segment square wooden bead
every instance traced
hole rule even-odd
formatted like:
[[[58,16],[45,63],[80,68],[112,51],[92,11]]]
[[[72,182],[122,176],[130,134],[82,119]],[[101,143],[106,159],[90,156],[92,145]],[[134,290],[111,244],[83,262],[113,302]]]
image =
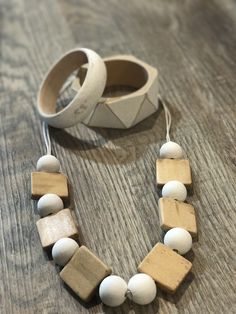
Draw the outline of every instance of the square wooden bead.
[[[157,185],[161,186],[167,183],[168,181],[175,180],[181,181],[184,185],[188,186],[192,184],[190,165],[188,160],[180,159],[157,159],[156,164],[156,175]]]
[[[54,245],[56,241],[64,237],[68,237],[76,239],[78,236],[78,231],[73,219],[70,209],[65,209],[61,210],[55,214],[47,216],[38,220],[36,223],[42,246],[45,249],[49,248]]]
[[[155,281],[160,288],[169,293],[174,293],[191,269],[192,263],[168,247],[161,243],[157,243],[155,246],[144,259],[138,267],[138,271],[145,273],[151,276]]]
[[[65,283],[83,300],[87,302],[91,299],[96,289],[102,280],[109,275],[110,275],[112,271],[111,268],[106,265],[85,246],[81,246],[76,252],[72,258],[60,273],[60,276]]]
[[[159,213],[160,225],[162,229],[166,231],[170,229],[175,227],[179,227],[183,228],[189,232],[192,236],[196,236],[197,234],[197,227],[194,207],[190,204],[183,202],[170,198],[160,198],[158,203],[159,207]]]
[[[34,172],[32,173],[31,174],[31,192],[32,198],[36,199],[48,193],[52,193],[56,194],[62,198],[68,198],[68,187],[67,178],[64,174],[60,173],[35,172]]]

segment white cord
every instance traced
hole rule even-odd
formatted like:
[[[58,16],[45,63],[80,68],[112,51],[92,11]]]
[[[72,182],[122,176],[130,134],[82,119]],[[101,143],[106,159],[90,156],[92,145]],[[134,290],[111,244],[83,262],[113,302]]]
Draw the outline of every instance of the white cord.
[[[51,141],[49,131],[48,125],[44,120],[43,123],[43,137],[46,147],[47,151],[46,153],[47,155],[51,155]]]
[[[161,102],[165,113],[166,129],[166,141],[169,142],[170,140],[170,136],[171,122],[172,122],[171,118],[171,114],[167,106],[165,101],[162,99],[160,95],[158,97],[160,101]]]

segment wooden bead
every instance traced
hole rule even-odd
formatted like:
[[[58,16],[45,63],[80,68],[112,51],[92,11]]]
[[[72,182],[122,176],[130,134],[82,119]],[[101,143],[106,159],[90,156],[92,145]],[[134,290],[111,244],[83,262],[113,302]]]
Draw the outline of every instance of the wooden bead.
[[[191,172],[190,168],[189,161],[184,159],[157,159],[156,164],[156,174],[157,186],[161,186],[165,184],[169,181],[176,180],[182,182],[184,185],[189,186],[192,184]]]
[[[64,174],[60,173],[56,173],[36,172],[32,172],[31,175],[31,195],[33,199],[37,199],[44,195],[49,193],[56,194],[63,199],[68,198],[68,193],[69,195],[68,188],[67,178]]]
[[[170,141],[168,141],[161,146],[160,151],[160,158],[168,158],[179,159],[183,157],[183,151],[180,145],[174,142]]]
[[[182,228],[176,227],[171,229],[165,234],[164,239],[164,244],[172,249],[178,253],[182,255],[186,254],[187,252],[191,250],[192,246],[192,238],[189,232]]]
[[[60,273],[60,276],[65,283],[84,301],[87,302],[91,299],[96,289],[102,280],[106,277],[112,273],[111,268],[106,265],[85,246],[81,246],[75,253],[71,259],[68,263],[63,269]]]
[[[138,267],[138,271],[147,274],[153,278],[156,282],[159,287],[165,291],[170,293],[174,293],[191,269],[192,263],[186,259],[182,256],[178,254],[168,247],[161,243],[157,243],[155,246],[144,259]]]
[[[52,249],[52,256],[55,263],[61,266],[65,266],[66,264],[71,258],[72,257],[79,246],[77,242],[74,240],[70,238],[61,238],[55,243]]]
[[[36,222],[37,227],[41,242],[43,248],[46,249],[54,245],[59,239],[63,238],[68,237],[76,239],[78,236],[78,231],[73,219],[70,209],[63,209],[55,214],[47,216],[43,218],[42,218]]]
[[[38,159],[36,169],[37,167],[37,171],[49,172],[50,173],[55,173],[59,172],[60,168],[60,163],[58,159],[55,156],[51,155],[44,155]]]
[[[171,198],[160,198],[158,202],[159,208],[159,216],[160,224],[161,228],[165,231],[167,231],[172,228],[176,227],[180,227],[183,228],[189,232],[192,236],[196,236],[197,234],[197,227],[194,207],[190,204],[183,202],[178,201]]]
[[[47,216],[47,215],[55,213],[64,208],[64,205],[62,200],[58,195],[50,193],[43,195],[38,201],[37,205],[37,209],[40,216],[43,217]]]
[[[187,190],[185,186],[182,182],[174,180],[172,181],[168,181],[162,188],[162,192],[161,192],[163,197],[166,197],[175,199],[179,201],[185,201],[185,200],[187,196]]]
[[[142,305],[146,305],[150,303],[155,299],[157,290],[156,285],[154,281],[151,276],[148,275],[143,273],[139,273],[141,274],[136,274],[132,277],[130,279],[128,283],[128,291],[130,292],[129,297],[132,301],[138,304]]]
[[[103,303],[108,306],[115,307],[119,306],[125,302],[126,298],[127,288],[127,284],[124,280],[124,279],[118,276],[114,275],[111,275],[107,277],[101,282],[99,289],[99,295]]]

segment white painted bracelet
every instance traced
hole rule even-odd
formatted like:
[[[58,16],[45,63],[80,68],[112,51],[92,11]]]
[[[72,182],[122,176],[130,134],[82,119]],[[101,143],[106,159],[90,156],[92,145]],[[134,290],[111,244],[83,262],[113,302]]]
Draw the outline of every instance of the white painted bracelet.
[[[103,93],[106,83],[106,68],[104,62],[97,53],[92,50],[85,48],[78,48],[70,51],[60,58],[51,68],[44,79],[40,88],[37,101],[37,105],[40,116],[47,124],[57,128],[66,128],[72,126],[86,118],[96,105]],[[80,68],[83,64],[88,64],[87,73],[85,79],[81,88],[76,95],[68,105],[60,111],[56,112],[56,104],[59,93],[68,76],[74,71]]]
[[[152,114],[157,110],[159,105],[157,96],[158,94],[158,72],[156,68],[146,63],[131,55],[117,55],[109,57],[103,58],[107,71],[107,77],[106,86],[102,98],[98,101],[97,105],[86,118],[82,122],[88,126],[97,127],[114,128],[123,129],[132,127]],[[76,78],[73,83],[72,88],[76,91],[78,91],[86,76],[87,71],[87,67],[83,66],[78,73]]]

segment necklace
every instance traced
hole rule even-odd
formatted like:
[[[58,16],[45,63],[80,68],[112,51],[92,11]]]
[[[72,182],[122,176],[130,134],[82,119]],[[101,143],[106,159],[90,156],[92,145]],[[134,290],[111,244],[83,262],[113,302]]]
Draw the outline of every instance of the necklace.
[[[159,200],[159,210],[160,226],[166,233],[164,237],[164,244],[158,242],[137,267],[138,273],[130,278],[128,283],[118,275],[111,275],[112,270],[86,246],[77,244],[78,233],[70,208],[64,208],[64,200],[68,199],[69,195],[67,177],[60,172],[60,161],[51,154],[51,143],[48,125],[43,121],[43,136],[47,149],[46,155],[42,156],[37,163],[37,172],[31,173],[31,190],[32,198],[38,199],[37,207],[40,218],[36,223],[42,246],[45,250],[51,251],[55,263],[61,266],[60,277],[84,302],[90,301],[99,286],[100,299],[104,304],[112,307],[121,305],[127,297],[137,304],[143,305],[151,303],[156,297],[157,286],[168,293],[174,293],[192,268],[192,263],[182,256],[192,248],[192,237],[197,235],[196,219],[193,206],[185,202],[187,195],[187,187],[192,185],[189,161],[183,158],[182,148],[176,143],[170,140],[171,116],[170,112],[164,101],[159,99],[164,108],[166,125],[166,143],[160,147],[160,157],[156,163],[156,177],[158,187],[162,188],[162,196]]]

